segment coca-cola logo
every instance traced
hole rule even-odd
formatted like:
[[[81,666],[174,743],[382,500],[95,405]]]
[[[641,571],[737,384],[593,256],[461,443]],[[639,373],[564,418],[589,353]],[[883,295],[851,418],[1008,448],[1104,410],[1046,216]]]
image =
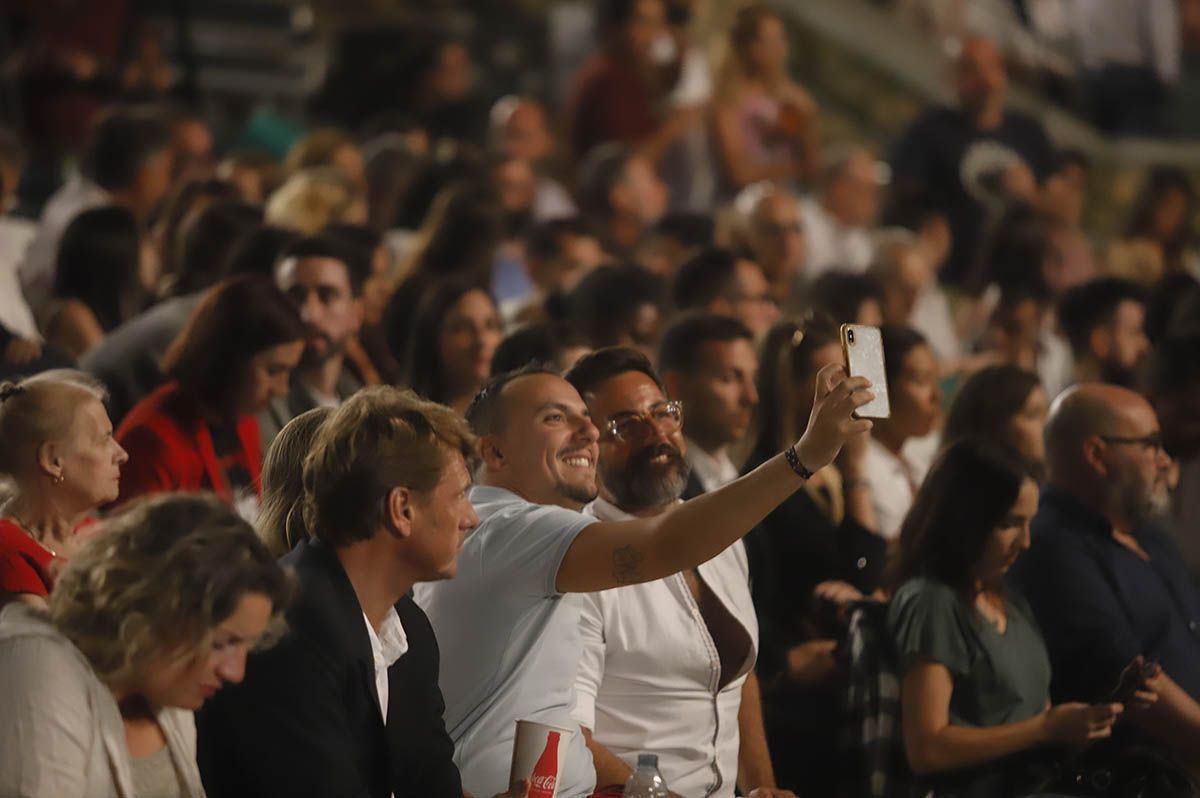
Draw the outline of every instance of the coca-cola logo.
[[[530,780],[530,785],[534,790],[543,791],[547,793],[552,793],[555,788],[557,779],[556,775],[533,775]]]

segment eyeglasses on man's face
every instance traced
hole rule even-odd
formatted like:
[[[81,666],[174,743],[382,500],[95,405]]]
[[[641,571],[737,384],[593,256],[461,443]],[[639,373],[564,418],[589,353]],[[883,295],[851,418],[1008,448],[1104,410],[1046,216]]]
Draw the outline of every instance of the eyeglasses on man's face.
[[[1137,437],[1109,436],[1103,435],[1099,436],[1102,441],[1109,444],[1138,446],[1156,453],[1164,451],[1164,445],[1161,432],[1155,432],[1145,436]]]
[[[656,427],[663,435],[671,435],[682,427],[683,411],[682,402],[675,400],[657,403],[644,412],[627,411],[611,415],[605,425],[605,432],[614,439],[624,442],[633,442],[644,438]]]

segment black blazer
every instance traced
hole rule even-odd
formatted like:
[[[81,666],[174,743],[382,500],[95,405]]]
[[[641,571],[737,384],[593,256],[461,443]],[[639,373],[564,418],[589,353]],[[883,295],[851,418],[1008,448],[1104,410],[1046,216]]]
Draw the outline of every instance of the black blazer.
[[[300,594],[287,615],[288,631],[278,645],[248,658],[244,682],[227,686],[197,714],[198,759],[206,791],[215,798],[253,796],[389,798],[462,798],[461,782],[443,720],[444,702],[438,685],[439,653],[434,633],[423,611],[407,596],[395,605],[409,642],[408,652],[389,668],[388,722],[385,730],[375,688],[372,652],[363,614],[351,584],[333,550],[320,542],[304,542],[281,560],[299,576]]]

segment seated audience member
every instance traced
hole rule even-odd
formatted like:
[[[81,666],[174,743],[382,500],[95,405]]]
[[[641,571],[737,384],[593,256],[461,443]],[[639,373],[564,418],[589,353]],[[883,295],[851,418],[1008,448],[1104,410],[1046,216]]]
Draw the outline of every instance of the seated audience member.
[[[640,349],[652,359],[655,355],[666,312],[666,288],[661,278],[633,265],[599,267],[586,276],[567,297],[568,318],[579,328],[593,348],[612,346],[632,346]]]
[[[533,98],[507,95],[493,105],[489,114],[489,136],[494,147],[514,157],[526,160],[535,170],[536,180],[532,208],[532,216],[535,223],[575,216],[576,207],[567,190],[551,175],[551,162],[555,155],[555,142],[544,107]]]
[[[306,169],[325,167],[334,169],[359,190],[365,190],[366,186],[364,159],[358,146],[348,133],[338,128],[328,127],[313,130],[306,134],[290,148],[283,164],[284,173],[288,178]]]
[[[47,613],[14,603],[0,612],[0,713],[6,722],[0,737],[0,793],[45,798],[73,796],[160,795],[197,796],[205,794],[196,764],[196,733],[192,713],[226,685],[241,681],[247,655],[277,623],[292,594],[291,580],[245,523],[217,501],[199,496],[163,496],[139,505],[105,522],[100,536],[77,555],[56,582]]]
[[[546,317],[545,304],[570,292],[579,281],[607,259],[598,239],[587,223],[579,217],[558,218],[532,227],[525,241],[526,264],[533,287],[533,293],[521,302],[501,303],[501,309],[508,323],[540,321]]]
[[[173,103],[166,110],[166,119],[171,129],[172,181],[176,183],[194,179],[207,179],[215,172],[216,162],[214,155],[214,134],[207,121],[197,110]]]
[[[1083,223],[1091,164],[1088,157],[1076,149],[1058,152],[1058,170],[1046,180],[1041,197],[1041,206],[1051,221],[1050,237],[1056,255],[1053,267],[1047,270],[1051,275],[1052,293],[1059,296],[1068,289],[1094,278],[1097,272],[1094,248]]]
[[[256,225],[262,214],[241,203],[217,201],[200,210],[183,225],[178,273],[173,275],[172,296],[119,326],[80,359],[80,368],[101,380],[109,390],[108,409],[117,426],[134,406],[165,380],[159,365],[168,345],[178,336],[206,290],[222,279],[238,244]]]
[[[309,329],[300,363],[292,372],[286,396],[274,399],[258,416],[264,451],[286,423],[303,412],[318,406],[334,407],[363,386],[344,358],[348,343],[360,331],[363,321],[363,288],[367,275],[362,269],[366,264],[350,255],[338,241],[326,236],[301,239],[287,246],[281,254],[275,268],[275,283],[293,304]]]
[[[799,443],[740,480],[653,517],[619,522],[598,521],[578,511],[596,497],[596,467],[599,434],[575,388],[553,372],[528,369],[496,377],[480,393],[467,415],[480,439],[481,460],[471,498],[482,521],[463,543],[458,578],[421,588],[417,599],[428,614],[443,652],[439,683],[447,699],[446,718],[467,792],[488,795],[507,784],[517,717],[569,728],[579,656],[580,603],[562,597],[662,579],[708,561],[737,541],[755,522],[802,484],[802,476],[832,460],[846,437],[869,428],[869,421],[852,419],[853,410],[870,399],[866,379],[841,377],[832,367],[819,376],[812,419]],[[575,798],[592,793],[596,771],[580,734],[565,742],[558,794]]]
[[[418,308],[410,337],[411,345],[406,364],[406,384],[420,396],[448,406],[462,414],[490,375],[493,356],[503,337],[503,329],[495,303],[486,291],[463,281],[448,280],[432,288]]]
[[[735,318],[749,329],[756,340],[761,340],[779,317],[779,308],[762,271],[756,263],[746,256],[724,248],[710,247],[697,252],[685,261],[675,277],[672,290],[674,308],[679,311],[705,311]]]
[[[791,80],[788,74],[788,35],[782,18],[766,4],[754,3],[739,9],[729,32],[729,48],[719,81],[714,112],[714,132],[722,167],[721,173],[727,194],[733,194],[747,186],[760,181],[788,184],[805,183],[815,177],[818,169],[817,106],[808,92]]]
[[[606,252],[619,259],[629,259],[635,256],[645,237],[667,210],[668,191],[656,173],[652,162],[624,144],[610,143],[598,147],[590,153],[580,168],[579,198],[581,210],[599,226],[600,240]]]
[[[260,536],[273,554],[281,557],[309,538],[308,530],[304,523],[302,471],[304,460],[311,449],[320,429],[335,408],[320,406],[301,413],[287,423],[274,438],[264,456],[261,474],[261,509],[255,523]]]
[[[1196,194],[1191,178],[1185,171],[1177,167],[1158,167],[1149,171],[1141,190],[1134,202],[1122,238],[1109,244],[1103,269],[1107,274],[1132,280],[1146,287],[1151,287],[1164,276],[1182,271],[1193,271],[1196,257],[1193,241],[1193,234]]]
[[[256,515],[261,461],[261,438],[256,414],[287,391],[289,373],[298,364],[308,331],[288,299],[264,277],[246,276],[226,279],[207,293],[163,358],[163,372],[168,381],[136,405],[120,425],[116,437],[133,460],[121,476],[120,503],[144,494],[175,490],[213,492],[251,518]]]
[[[1015,583],[1032,605],[1048,646],[1053,667],[1052,697],[1056,700],[1100,701],[1110,694],[1126,666],[1139,657],[1162,666],[1158,702],[1146,712],[1130,716],[1139,733],[1166,745],[1194,766],[1200,759],[1200,703],[1200,600],[1179,551],[1154,518],[1166,508],[1170,460],[1163,450],[1162,432],[1152,407],[1143,397],[1124,388],[1090,383],[1076,386],[1053,401],[1046,429],[1047,485],[1033,523],[1032,547],[1014,571]]]
[[[156,267],[146,265],[153,259],[148,246],[143,246],[135,219],[128,211],[118,205],[107,205],[84,211],[74,218],[64,232],[57,252],[52,301],[48,307],[44,328],[47,343],[76,359],[100,343],[107,334],[143,309],[153,285]]]
[[[404,276],[395,288],[384,315],[384,324],[393,356],[401,363],[407,356],[410,330],[419,305],[432,285],[447,278],[459,278],[485,289],[490,285],[493,262],[503,239],[502,217],[493,195],[473,182],[459,179],[438,191],[418,234],[419,244],[403,270]]]
[[[93,124],[82,158],[81,173],[69,179],[48,201],[41,214],[36,235],[26,252],[19,270],[25,294],[35,314],[41,314],[52,295],[59,242],[68,224],[82,211],[111,202],[123,206],[133,214],[139,225],[143,225],[169,190],[171,164],[170,131],[160,112],[149,108],[115,107],[104,114]]]
[[[234,185],[243,201],[259,204],[263,203],[283,181],[282,171],[276,159],[268,153],[258,150],[241,150],[230,153],[218,163],[216,170],[217,177]]]
[[[213,202],[242,200],[236,188],[232,183],[215,179],[192,179],[179,184],[165,200],[149,235],[157,253],[160,278],[169,278],[181,269],[180,259],[182,255],[182,234],[187,220]]]
[[[365,389],[335,409],[319,430],[303,467],[303,503],[288,512],[302,514],[309,534],[281,561],[299,577],[299,597],[287,614],[288,631],[273,649],[249,658],[244,682],[212,702],[198,717],[200,770],[211,795],[370,796],[405,798],[461,798],[463,792],[443,718],[443,701],[438,685],[439,646],[427,619],[408,594],[415,583],[454,577],[459,545],[478,520],[467,496],[473,439],[460,415],[389,386]]]
[[[1025,459],[1031,472],[1040,479],[1044,471],[1045,452],[1043,438],[1049,403],[1049,399],[1036,374],[1012,365],[1001,364],[982,368],[966,380],[957,391],[948,411],[942,434],[943,445],[951,444],[961,438],[970,437],[1010,448]]]
[[[869,275],[857,275],[834,272],[827,272],[808,286],[805,293],[806,305],[811,311],[825,316],[837,324],[852,323],[881,327],[884,323],[883,307],[884,296],[882,287],[877,280]]]
[[[776,791],[763,729],[758,686],[753,670],[757,646],[757,632],[744,547],[739,540],[704,564],[663,579],[582,596],[580,635],[582,639],[572,718],[582,726],[595,766],[598,788],[623,785],[633,771],[639,751],[662,749],[658,765],[671,789],[680,795],[734,796],[735,787],[755,796],[786,795]],[[587,509],[600,520],[617,521],[660,515],[680,502],[688,477],[681,402],[667,399],[661,382],[645,356],[633,349],[613,347],[586,356],[565,375],[586,402],[590,416],[605,429],[599,438],[598,497]]]
[[[1098,381],[1131,388],[1136,385],[1140,377],[1139,370],[1150,351],[1150,343],[1144,331],[1146,294],[1136,283],[1118,278],[1099,278],[1069,290],[1059,302],[1057,313],[1059,325],[1071,347],[1075,365],[1074,374],[1076,383]]]
[[[949,257],[952,241],[949,223],[945,214],[939,207],[931,192],[918,186],[907,186],[892,189],[888,194],[888,200],[881,213],[880,226],[885,229],[899,229],[906,230],[915,236],[917,247],[936,275]]]
[[[542,364],[561,372],[568,369],[583,356],[592,351],[585,338],[575,327],[567,322],[557,321],[530,324],[520,328],[505,337],[496,348],[491,364],[491,377],[524,367],[532,363]]]
[[[929,260],[927,245],[915,234],[903,229],[891,228],[875,236],[875,255],[870,272],[881,288],[884,323],[910,326],[923,335],[948,372],[958,371],[964,351],[947,296],[937,283],[933,260]]]
[[[772,294],[781,307],[789,308],[793,303],[798,285],[807,280],[806,271],[807,246],[805,231],[796,199],[787,191],[771,184],[757,183],[744,190],[739,196],[735,206],[740,211],[741,221],[739,236],[740,242],[748,249],[770,283]]]
[[[649,235],[647,246],[640,249],[639,260],[648,270],[668,278],[673,277],[686,257],[702,249],[716,245],[716,220],[711,213],[684,211],[673,211],[665,214],[654,227]]]
[[[999,361],[1037,372],[1049,396],[1055,396],[1073,382],[1072,363],[1069,345],[1055,329],[1052,298],[1043,276],[1028,272],[1026,267],[1026,274],[1008,274],[998,286],[999,295],[992,308],[981,337],[981,349]],[[1020,269],[1019,260],[1010,263]]]
[[[1008,568],[1029,548],[1030,523],[1038,507],[1038,486],[1019,459],[1004,450],[974,439],[960,439],[943,451],[918,494],[902,531],[888,618],[899,661],[902,731],[908,762],[928,790],[953,795],[1025,795],[1054,770],[1041,769],[1065,753],[1049,748],[1080,748],[1109,735],[1123,707],[1098,695],[1093,703],[1050,704],[1051,661],[1031,609],[1019,595],[1003,586]]]
[[[890,418],[876,419],[864,458],[862,476],[873,501],[878,533],[890,541],[896,537],[924,476],[917,465],[903,452],[906,441],[926,437],[936,429],[941,419],[941,396],[939,367],[932,351],[921,335],[910,328],[889,325],[882,328],[883,353],[890,403]]]
[[[742,444],[753,423],[758,400],[756,382],[759,366],[750,330],[734,318],[714,314],[694,314],[678,318],[665,333],[659,351],[659,367],[669,397],[682,403],[687,412],[684,434],[686,443],[685,454],[690,471],[683,498],[688,499],[721,487],[738,478],[738,467],[730,455],[730,448]]]
[[[125,451],[111,438],[112,426],[103,407],[104,387],[79,372],[56,369],[20,381],[0,384],[0,472],[12,481],[15,492],[5,503],[0,528],[0,605],[13,597],[41,606],[54,583],[56,557],[66,561],[91,535],[93,514],[117,498],[121,466],[128,460]]]
[[[840,698],[834,652],[843,631],[836,607],[877,590],[886,559],[886,541],[875,533],[875,511],[863,477],[867,435],[850,438],[835,461],[818,472],[774,510],[745,539],[760,634],[760,650],[756,669],[762,685],[764,720],[778,784],[805,794],[832,794],[835,779],[836,740],[830,732],[838,716]],[[831,365],[845,365],[836,327],[819,315],[802,326],[787,320],[775,326],[764,342],[758,379],[759,409],[757,437],[743,470],[749,471],[768,459],[803,427],[811,411],[818,373]]]
[[[314,235],[327,226],[334,223],[366,224],[367,210],[364,188],[354,183],[335,167],[313,167],[301,170],[289,177],[268,199],[265,206],[265,218],[267,223],[293,230],[303,235]]]
[[[874,253],[869,231],[878,212],[880,187],[885,181],[882,165],[866,149],[849,149],[827,155],[827,162],[822,168],[817,194],[800,201],[800,213],[806,241],[805,279],[811,281],[827,271],[836,270],[861,273],[870,266]]]
[[[226,276],[234,276],[246,274],[260,275],[273,279],[280,256],[288,246],[301,239],[300,235],[293,231],[284,228],[263,224],[249,230],[237,240],[230,250],[224,269]]]
[[[1200,328],[1178,333],[1160,340],[1150,358],[1145,391],[1161,423],[1164,449],[1179,464],[1179,479],[1171,498],[1170,530],[1195,581],[1200,583]]]

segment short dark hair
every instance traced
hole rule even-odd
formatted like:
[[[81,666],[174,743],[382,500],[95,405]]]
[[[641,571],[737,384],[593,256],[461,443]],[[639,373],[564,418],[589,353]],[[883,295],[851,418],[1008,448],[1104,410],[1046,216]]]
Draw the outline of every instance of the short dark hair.
[[[62,236],[56,258],[54,296],[61,299],[75,299],[87,305],[92,311],[103,330],[110,331],[133,314],[140,311],[144,292],[139,281],[140,239],[137,222],[129,210],[117,205],[107,205],[80,212],[68,225]]]
[[[349,247],[340,239],[326,232],[315,235],[303,237],[293,241],[284,247],[276,261],[276,266],[289,259],[318,258],[335,260],[341,263],[345,269],[351,292],[355,297],[361,296],[363,285],[370,275],[370,263],[354,256]]]
[[[262,209],[258,206],[238,200],[222,200],[210,203],[185,221],[179,241],[178,273],[171,293],[181,296],[210,288],[228,274],[231,257],[237,244],[262,223]]]
[[[604,33],[622,28],[632,16],[638,0],[600,0],[595,7],[595,19],[598,31]]]
[[[686,250],[713,246],[715,238],[715,220],[711,214],[691,211],[672,211],[663,216],[654,227],[654,234],[677,242]]]
[[[130,187],[137,178],[138,171],[147,159],[169,147],[171,139],[171,130],[164,116],[158,109],[147,107],[116,107],[101,115],[93,126],[82,157],[82,172],[103,189],[112,191]]]
[[[478,392],[467,409],[466,417],[474,434],[481,437],[502,432],[506,422],[504,410],[503,393],[508,384],[522,377],[541,374],[550,375],[561,378],[561,374],[556,370],[539,363],[531,363],[519,368],[493,376]]]
[[[321,235],[331,237],[340,243],[350,261],[350,269],[362,273],[364,284],[374,272],[374,261],[377,250],[383,245],[383,236],[368,226],[343,222],[337,222],[329,225],[321,231]]]
[[[1186,272],[1174,272],[1164,276],[1154,287],[1147,296],[1145,319],[1145,331],[1150,340],[1155,343],[1181,329],[1193,326],[1200,326],[1200,282]]]
[[[1130,301],[1145,305],[1146,293],[1138,284],[1126,279],[1114,277],[1100,277],[1070,289],[1060,300],[1057,313],[1059,324],[1077,358],[1084,356],[1089,351],[1089,338],[1094,329],[1112,322],[1117,309],[1122,302]]]
[[[1000,364],[983,368],[968,378],[958,390],[948,411],[942,435],[944,443],[949,444],[961,438],[974,437],[1002,445],[1007,442],[1007,429],[1009,421],[1022,410],[1029,396],[1041,383],[1037,374],[1012,364]]]
[[[624,331],[635,319],[638,308],[649,303],[662,310],[665,306],[665,287],[662,278],[635,265],[628,264],[620,266],[601,266],[593,270],[578,283],[567,299],[569,313],[593,347],[599,348],[620,343]]]
[[[1147,389],[1150,394],[1157,397],[1178,393],[1189,389],[1200,383],[1200,328],[1194,328],[1189,331],[1171,335],[1160,341],[1151,354],[1147,371]]]
[[[895,384],[903,370],[904,360],[912,350],[920,346],[928,346],[927,342],[923,335],[914,329],[903,325],[884,325],[881,329],[881,333],[885,372],[886,378],[889,385]]]
[[[922,188],[911,186],[902,186],[893,192],[880,217],[880,228],[898,227],[916,233],[920,232],[932,219],[946,218],[945,210],[937,201],[932,192]]]
[[[265,224],[251,230],[241,237],[233,247],[228,258],[227,273],[231,276],[243,274],[256,274],[274,279],[274,269],[280,254],[289,244],[299,238],[299,234],[287,228]]]
[[[700,351],[708,342],[727,342],[737,340],[753,341],[753,334],[741,321],[724,315],[708,313],[695,313],[682,315],[668,327],[660,344],[658,359],[659,370],[664,374],[671,371],[690,373],[700,367]]]
[[[1011,450],[977,438],[963,438],[950,444],[936,460],[917,493],[901,528],[899,552],[888,580],[893,590],[913,577],[925,576],[947,584],[967,600],[974,594],[974,571],[994,530],[1009,513],[1025,480],[1033,478],[1020,456]]]
[[[564,321],[549,321],[530,324],[515,331],[504,338],[494,353],[491,370],[493,376],[517,369],[532,363],[553,367],[561,354],[567,349],[588,346],[585,338],[574,326]]]
[[[996,283],[1006,295],[1017,295],[1036,299],[1049,297],[1049,289],[1044,280],[1043,262],[1051,245],[1051,224],[1047,216],[1030,205],[1018,203],[1005,210],[984,245],[971,281],[973,290],[981,291],[990,283]]]
[[[732,289],[736,276],[737,256],[732,250],[721,247],[706,247],[686,259],[675,276],[672,288],[672,301],[677,310],[704,308],[717,299],[726,296]]]
[[[580,169],[578,196],[580,206],[583,211],[599,218],[607,218],[611,212],[610,196],[613,189],[623,178],[628,164],[636,155],[636,151],[628,145],[617,142],[609,142],[597,146],[588,152]]]
[[[596,237],[597,233],[583,217],[576,216],[551,219],[533,225],[525,237],[526,256],[532,260],[543,260],[557,257],[562,252],[562,239],[566,236]]]
[[[230,400],[252,356],[275,346],[306,339],[308,330],[292,303],[268,278],[255,274],[229,278],[215,286],[201,299],[183,330],[170,345],[162,361],[163,375],[179,382],[186,390],[211,408],[223,409]]]
[[[865,302],[872,299],[881,303],[883,294],[879,281],[874,277],[866,274],[858,275],[830,271],[820,276],[811,285],[808,294],[808,304],[810,308],[828,317],[836,323],[855,323],[860,309]]]
[[[665,387],[647,357],[638,350],[627,347],[614,346],[600,349],[583,357],[564,375],[564,379],[571,383],[582,396],[614,377],[629,372],[640,372],[653,380],[663,393],[666,393]]]

